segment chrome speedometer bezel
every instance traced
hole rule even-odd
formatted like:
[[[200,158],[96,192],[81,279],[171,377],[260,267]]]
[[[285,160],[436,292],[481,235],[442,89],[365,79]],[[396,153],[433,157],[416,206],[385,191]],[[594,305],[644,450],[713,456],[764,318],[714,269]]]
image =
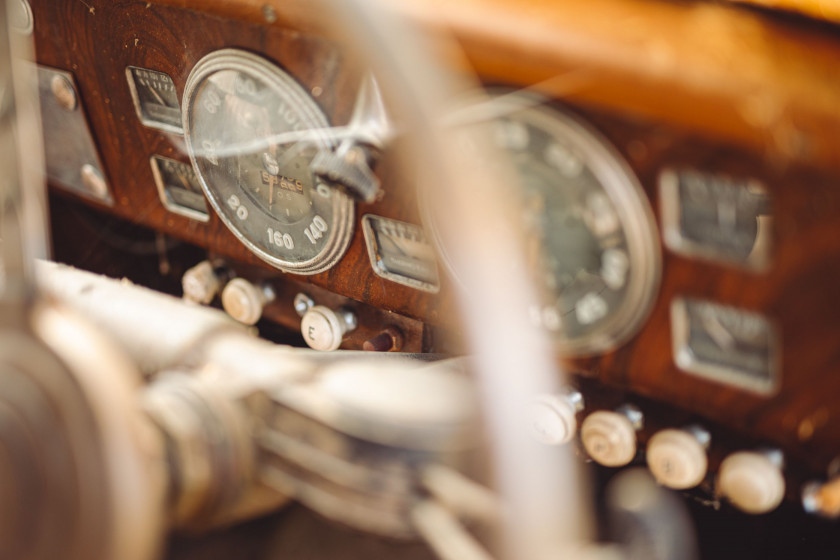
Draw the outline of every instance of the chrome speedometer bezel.
[[[306,126],[319,150],[333,150],[336,143],[329,133],[330,125],[327,117],[315,101],[294,78],[269,60],[249,52],[237,49],[222,49],[208,54],[197,63],[188,77],[182,99],[184,134],[189,156],[205,195],[218,216],[229,230],[254,254],[264,261],[285,272],[303,275],[317,274],[333,267],[342,257],[348,248],[352,238],[356,203],[342,190],[331,188],[331,226],[326,233],[326,239],[320,251],[313,257],[306,260],[297,261],[283,258],[266,250],[239,227],[223,208],[223,202],[218,195],[217,188],[205,175],[193,145],[193,120],[195,116],[195,101],[201,87],[210,76],[220,71],[239,71],[260,80],[275,93],[293,105]]]
[[[525,109],[522,113],[543,123],[546,130],[554,130],[568,139],[580,150],[578,154],[585,162],[613,203],[626,239],[631,264],[627,293],[621,305],[614,312],[609,321],[601,325],[594,331],[574,340],[560,340],[559,344],[565,354],[583,356],[607,352],[621,345],[638,332],[652,310],[661,280],[661,250],[655,217],[647,196],[635,174],[623,157],[602,133],[572,113],[544,104]]]
[[[615,207],[627,245],[630,262],[627,293],[617,308],[611,311],[610,317],[591,331],[570,339],[560,330],[554,340],[559,353],[569,357],[583,357],[606,353],[620,346],[637,333],[652,311],[661,279],[662,257],[655,217],[648,198],[638,179],[624,158],[599,131],[566,108],[561,108],[539,95],[529,92],[513,92],[503,89],[491,89],[471,101],[478,104],[487,103],[489,111],[480,110],[490,115],[510,117],[540,129],[555,138],[562,139],[562,144],[573,147],[575,153],[596,178]],[[425,220],[430,227],[430,234],[438,247],[442,262],[458,282],[457,263],[453,262],[441,240],[427,205],[421,200]],[[539,321],[540,310],[531,314]]]

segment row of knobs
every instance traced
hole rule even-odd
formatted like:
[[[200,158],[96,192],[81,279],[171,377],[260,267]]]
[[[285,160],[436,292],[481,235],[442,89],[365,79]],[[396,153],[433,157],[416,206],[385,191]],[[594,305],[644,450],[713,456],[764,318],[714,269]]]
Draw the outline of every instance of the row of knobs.
[[[255,284],[242,278],[234,278],[227,281],[227,275],[221,272],[208,261],[204,261],[185,272],[182,278],[183,295],[186,300],[203,305],[209,305],[221,291],[222,308],[236,321],[248,325],[254,325],[259,321],[267,304],[275,300],[276,296],[272,288],[266,284]],[[333,351],[340,347],[346,334],[356,329],[359,324],[354,313],[345,308],[332,309],[323,305],[318,305],[308,296],[301,293],[294,298],[294,309],[301,318],[301,333],[307,345],[316,350]],[[377,352],[398,351],[403,343],[402,333],[394,327],[389,327],[363,344],[363,349]]]
[[[781,503],[785,494],[785,481],[782,471],[782,458],[779,452],[739,451],[728,455],[720,465],[715,485],[717,494],[747,513],[758,514],[772,511]],[[684,490],[697,486],[706,478],[708,467],[707,451],[710,441],[709,433],[697,426],[678,429],[664,429],[654,434],[647,443],[646,460],[652,474],[659,484],[673,489]],[[637,456],[637,432],[643,428],[643,415],[639,409],[629,405],[613,410],[594,411],[586,417],[580,426],[580,440],[586,452],[595,462],[608,467],[620,467],[630,464]],[[559,445],[571,441],[577,432],[576,413],[584,408],[579,392],[560,396],[544,396],[537,399],[532,410],[532,426],[539,441],[551,445]]]
[[[745,512],[758,514],[773,511],[781,502],[786,492],[780,452],[739,451],[731,454],[721,463],[716,482],[717,492]],[[681,429],[665,429],[654,434],[647,444],[646,458],[649,469],[657,481],[665,487],[682,490],[697,486],[705,479],[708,469],[707,451],[710,441],[709,433],[695,426]],[[276,297],[269,286],[259,286],[238,277],[226,282],[207,260],[186,272],[182,280],[185,299],[208,305],[221,290],[222,306],[231,317],[244,324],[253,325],[261,318],[264,306]],[[643,416],[640,410],[628,405],[613,411],[602,410],[591,413],[584,420],[579,429],[581,442],[588,455],[596,462],[606,467],[620,467],[631,463],[637,456],[637,432],[643,428]],[[295,309],[301,317],[301,332],[308,345],[319,350],[330,351],[339,348],[345,334],[357,328],[357,320],[351,311],[341,308],[334,310],[322,305],[317,305],[307,296],[299,293],[294,302]],[[537,399],[532,411],[532,426],[538,439],[545,444],[560,445],[573,439],[578,430],[576,414],[583,409],[582,397],[576,391],[562,396],[544,396]],[[814,503],[828,491],[820,487],[806,503]],[[385,350],[391,349],[398,339],[392,334],[384,333],[390,343]]]

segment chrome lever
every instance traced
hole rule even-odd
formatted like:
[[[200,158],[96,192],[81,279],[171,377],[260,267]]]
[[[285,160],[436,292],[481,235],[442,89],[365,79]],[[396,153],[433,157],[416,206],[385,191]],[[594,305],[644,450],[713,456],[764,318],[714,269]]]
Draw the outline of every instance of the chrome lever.
[[[378,195],[381,187],[379,180],[372,171],[372,167],[381,151],[386,147],[392,135],[392,128],[381,92],[373,76],[369,75],[362,82],[359,89],[353,114],[346,128],[347,134],[334,151],[321,151],[311,162],[312,171],[327,181],[340,184],[362,201],[368,203],[373,202]]]

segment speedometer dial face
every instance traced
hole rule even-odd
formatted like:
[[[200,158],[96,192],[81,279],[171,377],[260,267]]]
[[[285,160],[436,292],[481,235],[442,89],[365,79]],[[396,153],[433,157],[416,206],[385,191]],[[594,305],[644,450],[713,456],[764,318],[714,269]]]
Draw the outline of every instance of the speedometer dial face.
[[[610,350],[635,334],[649,313],[658,287],[660,274],[660,249],[653,215],[646,197],[628,166],[601,135],[569,114],[546,106],[541,99],[518,94],[505,94],[485,101],[496,117],[492,126],[496,146],[509,156],[519,180],[518,190],[523,211],[522,224],[527,242],[527,257],[542,288],[542,303],[531,310],[533,320],[553,334],[561,351],[568,355],[589,355]],[[457,268],[441,247],[443,260],[453,269]]]
[[[271,63],[247,52],[228,49],[210,54],[198,63],[190,75],[184,92],[184,129],[190,156],[205,193],[219,216],[233,233],[258,256],[280,269],[301,274],[314,274],[332,267],[347,249],[352,233],[353,202],[346,194],[329,186],[313,174],[309,164],[318,151],[333,148],[326,117],[314,101],[293,78]]]
[[[649,312],[659,281],[660,262],[658,242],[652,213],[646,198],[632,173],[603,137],[570,115],[542,106],[523,107],[520,98],[518,107],[496,122],[496,144],[510,154],[520,177],[525,216],[524,225],[546,294],[543,306],[534,310],[534,318],[546,328],[557,333],[558,340],[569,354],[589,354],[610,349],[634,334]]]

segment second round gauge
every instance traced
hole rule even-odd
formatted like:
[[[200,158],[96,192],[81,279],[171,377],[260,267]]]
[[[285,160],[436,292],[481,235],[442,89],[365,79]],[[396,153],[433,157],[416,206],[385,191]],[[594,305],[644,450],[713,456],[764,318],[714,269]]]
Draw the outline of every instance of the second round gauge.
[[[301,274],[314,274],[332,267],[347,249],[352,233],[353,202],[347,195],[323,182],[311,172],[309,163],[319,151],[333,149],[327,119],[316,103],[292,77],[265,59],[244,51],[228,49],[212,53],[201,60],[190,74],[184,93],[184,130],[190,156],[205,193],[219,216],[232,232],[256,255],[280,269]]]
[[[521,193],[526,214],[524,226],[529,239],[534,243],[546,297],[543,307],[534,311],[535,319],[558,334],[558,340],[568,354],[581,355],[603,352],[614,348],[635,333],[649,313],[659,283],[660,261],[658,241],[652,212],[644,193],[628,166],[601,135],[572,115],[546,106],[503,97],[496,100],[501,103],[512,102],[511,110],[495,124],[497,145],[510,155],[521,179]]]
[[[492,166],[496,161],[509,163],[516,180],[512,180],[518,204],[513,205],[522,211],[520,222],[526,241],[526,259],[531,265],[543,298],[531,311],[533,321],[551,333],[561,351],[570,356],[583,356],[606,352],[621,344],[638,331],[651,310],[660,279],[660,252],[657,233],[648,199],[629,167],[603,136],[572,114],[551,105],[545,100],[530,94],[504,92],[478,98],[464,115],[491,113],[487,128],[476,129],[476,135],[483,138],[490,135],[497,153],[481,155]],[[436,233],[435,218],[431,212],[427,218],[438,243],[442,259],[454,277],[458,278],[458,263],[453,261]],[[498,175],[505,176],[505,169],[500,168]]]

